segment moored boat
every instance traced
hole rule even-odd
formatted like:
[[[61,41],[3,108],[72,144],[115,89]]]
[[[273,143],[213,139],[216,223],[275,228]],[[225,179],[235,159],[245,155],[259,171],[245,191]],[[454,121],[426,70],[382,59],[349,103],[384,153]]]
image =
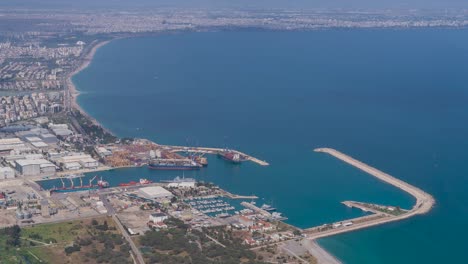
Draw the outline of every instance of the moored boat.
[[[241,155],[240,154],[230,150],[225,150],[221,152],[217,155],[225,160],[235,164],[240,164],[243,160]]]
[[[190,159],[154,159],[149,162],[148,167],[148,168],[152,169],[161,170],[197,170],[201,168],[202,166],[194,161]]]

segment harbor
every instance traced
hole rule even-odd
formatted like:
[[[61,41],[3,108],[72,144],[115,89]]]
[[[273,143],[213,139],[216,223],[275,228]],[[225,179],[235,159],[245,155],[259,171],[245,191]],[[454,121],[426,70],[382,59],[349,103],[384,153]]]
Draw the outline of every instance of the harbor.
[[[337,223],[326,224],[316,227],[308,228],[303,230],[309,239],[316,239],[335,235],[347,232],[355,231],[361,229],[409,218],[419,214],[424,214],[430,211],[435,204],[435,200],[431,195],[416,187],[379,170],[334,149],[328,148],[316,148],[314,152],[324,153],[328,154],[381,180],[412,195],[417,201],[410,210],[405,210],[397,209],[392,206],[383,206],[379,205],[362,203],[353,201],[344,201],[343,204],[349,207],[355,207],[372,214],[352,219],[344,220]]]
[[[202,147],[189,147],[179,146],[161,145],[161,147],[165,148],[171,151],[172,152],[177,152],[202,153],[219,155],[227,151],[231,152],[240,156],[240,159],[244,161],[249,161],[253,162],[262,166],[267,166],[270,164],[269,163],[263,160],[261,160],[250,155],[244,153],[237,150],[229,150],[220,148]]]

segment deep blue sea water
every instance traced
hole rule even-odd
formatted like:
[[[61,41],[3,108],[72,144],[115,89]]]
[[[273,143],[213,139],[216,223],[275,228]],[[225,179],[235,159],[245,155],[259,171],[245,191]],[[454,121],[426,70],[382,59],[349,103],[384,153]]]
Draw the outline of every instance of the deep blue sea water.
[[[434,195],[437,201],[436,207],[428,214],[399,222],[319,240],[320,244],[345,263],[464,263],[468,258],[466,242],[468,217],[468,153],[468,30],[421,29],[417,30],[334,30],[310,32],[237,32],[191,33],[117,40],[98,50],[92,64],[73,79],[81,93],[79,100],[84,109],[118,135],[149,138],[159,143],[228,147],[238,149],[270,162],[271,166],[263,167],[250,163],[234,166],[212,156],[208,168],[198,172],[189,172],[184,175],[214,182],[235,193],[259,195],[263,202],[271,203],[289,218],[288,222],[302,228],[363,215],[360,211],[346,208],[339,201],[355,200],[411,207],[414,201],[410,196],[331,157],[313,152],[315,147],[333,147],[419,187]],[[146,177],[154,180],[171,178],[181,173],[155,171],[139,168],[99,173],[113,183]]]

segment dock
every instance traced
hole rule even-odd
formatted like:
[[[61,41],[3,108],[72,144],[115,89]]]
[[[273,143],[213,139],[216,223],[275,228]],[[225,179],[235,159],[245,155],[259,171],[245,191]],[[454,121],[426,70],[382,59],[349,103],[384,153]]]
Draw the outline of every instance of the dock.
[[[221,148],[201,147],[193,147],[175,146],[163,145],[159,145],[160,147],[169,149],[170,151],[175,152],[191,152],[211,154],[217,154],[221,153],[225,150]],[[239,155],[245,157],[246,160],[253,162],[262,166],[267,166],[270,164],[267,162],[259,159],[252,156],[236,150],[231,151]]]
[[[397,221],[412,217],[416,215],[428,213],[435,204],[435,199],[429,194],[419,188],[414,186],[366,164],[336,150],[329,148],[319,148],[314,150],[316,152],[328,154],[377,178],[402,190],[413,196],[416,200],[416,202],[410,210],[398,215],[392,215],[377,211],[373,212],[374,214],[358,218],[347,220],[345,221],[352,221],[351,225],[334,229],[328,229],[320,232],[320,227],[315,227],[303,230],[305,234],[307,234],[309,239],[315,239],[353,231],[390,222]],[[364,210],[371,211],[368,207],[362,206],[357,202],[351,202],[347,201],[346,205],[356,207]]]
[[[267,211],[262,209],[251,203],[247,202],[241,202],[241,205],[254,211],[263,215],[267,217],[271,217],[271,214]]]
[[[231,199],[240,199],[249,200],[258,199],[258,197],[254,195],[241,195],[233,194],[225,190],[223,190],[222,193],[222,195]]]

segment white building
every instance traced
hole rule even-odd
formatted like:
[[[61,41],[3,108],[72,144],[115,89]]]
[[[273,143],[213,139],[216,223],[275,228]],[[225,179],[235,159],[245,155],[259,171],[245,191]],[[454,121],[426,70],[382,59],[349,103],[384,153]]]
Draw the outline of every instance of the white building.
[[[5,139],[0,139],[0,154],[9,154],[13,151],[18,150],[18,151],[27,148],[23,142],[18,138],[3,138]]]
[[[48,148],[49,146],[45,143],[42,141],[33,141],[35,142],[31,142],[31,146],[32,145],[36,148]]]
[[[68,163],[63,163],[63,168],[66,170],[80,170],[82,167],[80,163],[76,162],[66,162]]]
[[[0,179],[8,179],[13,178],[15,177],[15,173],[13,169],[9,167],[0,167]]]
[[[160,186],[150,186],[152,187],[148,187],[140,188],[139,192],[142,196],[147,198],[150,199],[165,198],[169,198],[173,197],[173,194],[167,190]]]
[[[98,147],[97,149],[96,147],[96,152],[102,157],[106,157],[112,155],[112,152],[109,150],[103,147]]]
[[[53,132],[55,135],[60,136],[67,136],[72,134],[73,132],[70,130],[69,129],[67,124],[56,124],[50,123],[48,126]]]
[[[91,158],[87,158],[85,159],[81,159],[79,163],[85,168],[89,169],[93,169],[98,168],[99,164],[95,159]]]
[[[50,174],[56,172],[56,166],[50,162],[44,159],[22,159],[20,160],[16,160],[15,163],[16,170],[25,176],[38,175],[42,173],[46,173]]]
[[[56,161],[60,163],[63,166],[68,163],[72,163],[74,162],[79,163],[81,167],[89,169],[94,169],[98,167],[99,166],[99,162],[91,157],[90,155],[84,154],[74,154],[72,155],[64,156],[56,159]]]
[[[151,221],[155,223],[162,222],[167,219],[168,219],[168,216],[166,214],[162,213],[154,213],[149,216],[149,221]]]
[[[25,137],[25,139],[29,142],[33,142],[42,141],[41,138],[32,136],[33,137]]]
[[[168,187],[181,188],[194,188],[196,183],[195,181],[182,181],[178,182],[172,182],[168,184]]]

